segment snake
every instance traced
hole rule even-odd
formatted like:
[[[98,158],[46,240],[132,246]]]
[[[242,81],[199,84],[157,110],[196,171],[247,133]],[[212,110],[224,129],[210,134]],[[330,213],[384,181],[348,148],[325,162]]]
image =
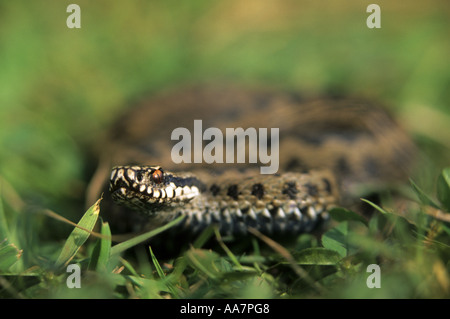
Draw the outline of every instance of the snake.
[[[337,206],[354,207],[363,191],[401,182],[407,178],[414,163],[415,146],[410,137],[385,108],[365,98],[341,96],[303,96],[297,92],[267,88],[246,88],[230,85],[204,85],[173,89],[137,99],[119,116],[96,149],[100,163],[91,183],[90,192],[92,198],[104,191],[104,205],[115,224],[136,230],[156,228],[184,215],[183,220],[170,230],[181,239],[196,236],[209,226],[217,225],[220,233],[238,238],[249,234],[250,227],[270,236],[295,236],[316,231],[328,222],[330,209]],[[174,142],[170,137],[174,129],[182,127],[192,131],[194,120],[203,120],[203,127],[213,127],[225,132],[227,128],[279,128],[279,170],[273,174],[261,174],[256,163],[186,163],[174,163],[171,153]]]

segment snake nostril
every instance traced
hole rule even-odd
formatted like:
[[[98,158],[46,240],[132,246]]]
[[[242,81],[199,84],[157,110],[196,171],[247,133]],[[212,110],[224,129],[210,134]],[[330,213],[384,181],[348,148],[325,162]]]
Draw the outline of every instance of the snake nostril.
[[[144,173],[142,171],[138,171],[136,174],[136,181],[138,182],[142,182],[144,177]]]

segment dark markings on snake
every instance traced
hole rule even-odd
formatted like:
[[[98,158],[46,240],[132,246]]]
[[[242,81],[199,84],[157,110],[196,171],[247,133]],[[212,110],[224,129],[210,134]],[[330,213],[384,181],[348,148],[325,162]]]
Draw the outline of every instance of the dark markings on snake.
[[[289,99],[294,103],[303,103],[305,100],[304,96],[300,94],[297,92],[289,92]]]
[[[210,186],[210,190],[213,196],[216,196],[220,191],[220,187],[218,185],[214,184],[213,184]]]
[[[296,199],[296,194],[299,192],[296,186],[296,183],[294,182],[288,182],[284,184],[283,188],[282,193],[286,195],[291,199]]]
[[[310,183],[306,183],[305,185],[304,183],[305,188],[306,188],[309,195],[314,197],[318,196],[319,193],[318,190],[317,186]]]
[[[234,199],[235,200],[239,199],[238,198],[239,193],[238,192],[238,185],[234,184],[228,187],[227,195]]]
[[[310,145],[316,146],[318,147],[322,145],[327,141],[335,139],[339,139],[346,142],[353,143],[360,138],[365,133],[357,133],[353,132],[341,131],[337,132],[333,131],[327,132],[324,128],[324,132],[320,131],[320,133],[316,131],[312,130],[311,132],[303,132],[297,134],[297,137],[304,142]]]
[[[325,185],[325,189],[328,194],[332,194],[330,193],[332,192],[331,185],[328,179],[324,178],[322,178],[322,180]]]
[[[302,207],[300,207],[300,211],[303,216],[308,216],[308,207],[306,206]]]
[[[290,171],[301,171],[303,170],[308,171],[306,170],[305,169],[306,165],[298,158],[292,158],[287,162],[285,170]]]
[[[230,108],[230,109],[225,112],[224,117],[229,118],[236,118],[240,115],[240,111],[239,107],[235,106],[231,107]]]
[[[341,157],[337,160],[336,165],[337,171],[341,174],[346,175],[351,173],[351,170],[347,160],[343,157]]]
[[[271,100],[270,96],[263,95],[256,98],[255,99],[255,104],[258,109],[261,110],[267,109],[271,104],[272,100]]]
[[[373,157],[369,156],[367,156],[364,160],[364,167],[365,171],[374,176],[378,175],[380,171],[379,167],[376,161]]]
[[[264,193],[264,186],[262,184],[258,183],[252,186],[252,189],[251,194],[255,196],[259,199],[261,199],[263,197]]]

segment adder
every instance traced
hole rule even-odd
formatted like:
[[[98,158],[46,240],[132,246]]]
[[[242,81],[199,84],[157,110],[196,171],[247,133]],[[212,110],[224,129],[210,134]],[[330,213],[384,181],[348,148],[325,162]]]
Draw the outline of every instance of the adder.
[[[217,224],[221,233],[238,237],[247,235],[249,226],[271,236],[295,235],[316,230],[327,220],[329,209],[337,205],[350,206],[357,202],[364,186],[390,185],[406,179],[414,161],[415,147],[410,138],[384,109],[372,101],[336,97],[304,98],[296,93],[264,89],[210,86],[174,90],[143,99],[123,114],[97,148],[100,162],[89,191],[91,202],[104,190],[103,212],[108,213],[110,221],[122,231],[155,228],[181,215],[186,216],[181,223],[168,231],[182,239],[199,234],[208,225]],[[171,157],[171,149],[176,142],[171,140],[171,131],[182,126],[192,131],[194,120],[202,119],[204,127],[215,127],[225,132],[227,128],[279,128],[279,169],[276,174],[266,175],[259,172],[259,164],[226,163],[222,164],[190,163],[175,164]]]

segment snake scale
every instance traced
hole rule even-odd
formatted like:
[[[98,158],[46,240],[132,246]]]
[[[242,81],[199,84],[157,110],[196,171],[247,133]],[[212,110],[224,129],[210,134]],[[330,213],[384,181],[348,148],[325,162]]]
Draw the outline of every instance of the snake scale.
[[[184,220],[169,232],[194,236],[213,223],[217,224],[222,234],[237,236],[246,235],[249,227],[253,227],[266,234],[273,236],[295,235],[313,231],[327,220],[329,209],[337,205],[352,205],[358,197],[361,185],[384,185],[405,179],[413,162],[415,147],[408,136],[384,109],[370,101],[337,97],[305,98],[296,93],[265,89],[203,86],[174,90],[139,100],[120,117],[102,142],[100,149],[100,165],[92,181],[90,190],[91,198],[99,195],[109,175],[109,192],[105,192],[104,204],[114,224],[133,230],[157,227],[181,215],[185,216]],[[174,163],[170,155],[175,142],[171,140],[171,132],[178,127],[185,127],[192,131],[194,120],[202,119],[204,127],[215,127],[224,132],[230,127],[279,128],[279,171],[275,174],[260,174],[258,164],[238,163]]]

